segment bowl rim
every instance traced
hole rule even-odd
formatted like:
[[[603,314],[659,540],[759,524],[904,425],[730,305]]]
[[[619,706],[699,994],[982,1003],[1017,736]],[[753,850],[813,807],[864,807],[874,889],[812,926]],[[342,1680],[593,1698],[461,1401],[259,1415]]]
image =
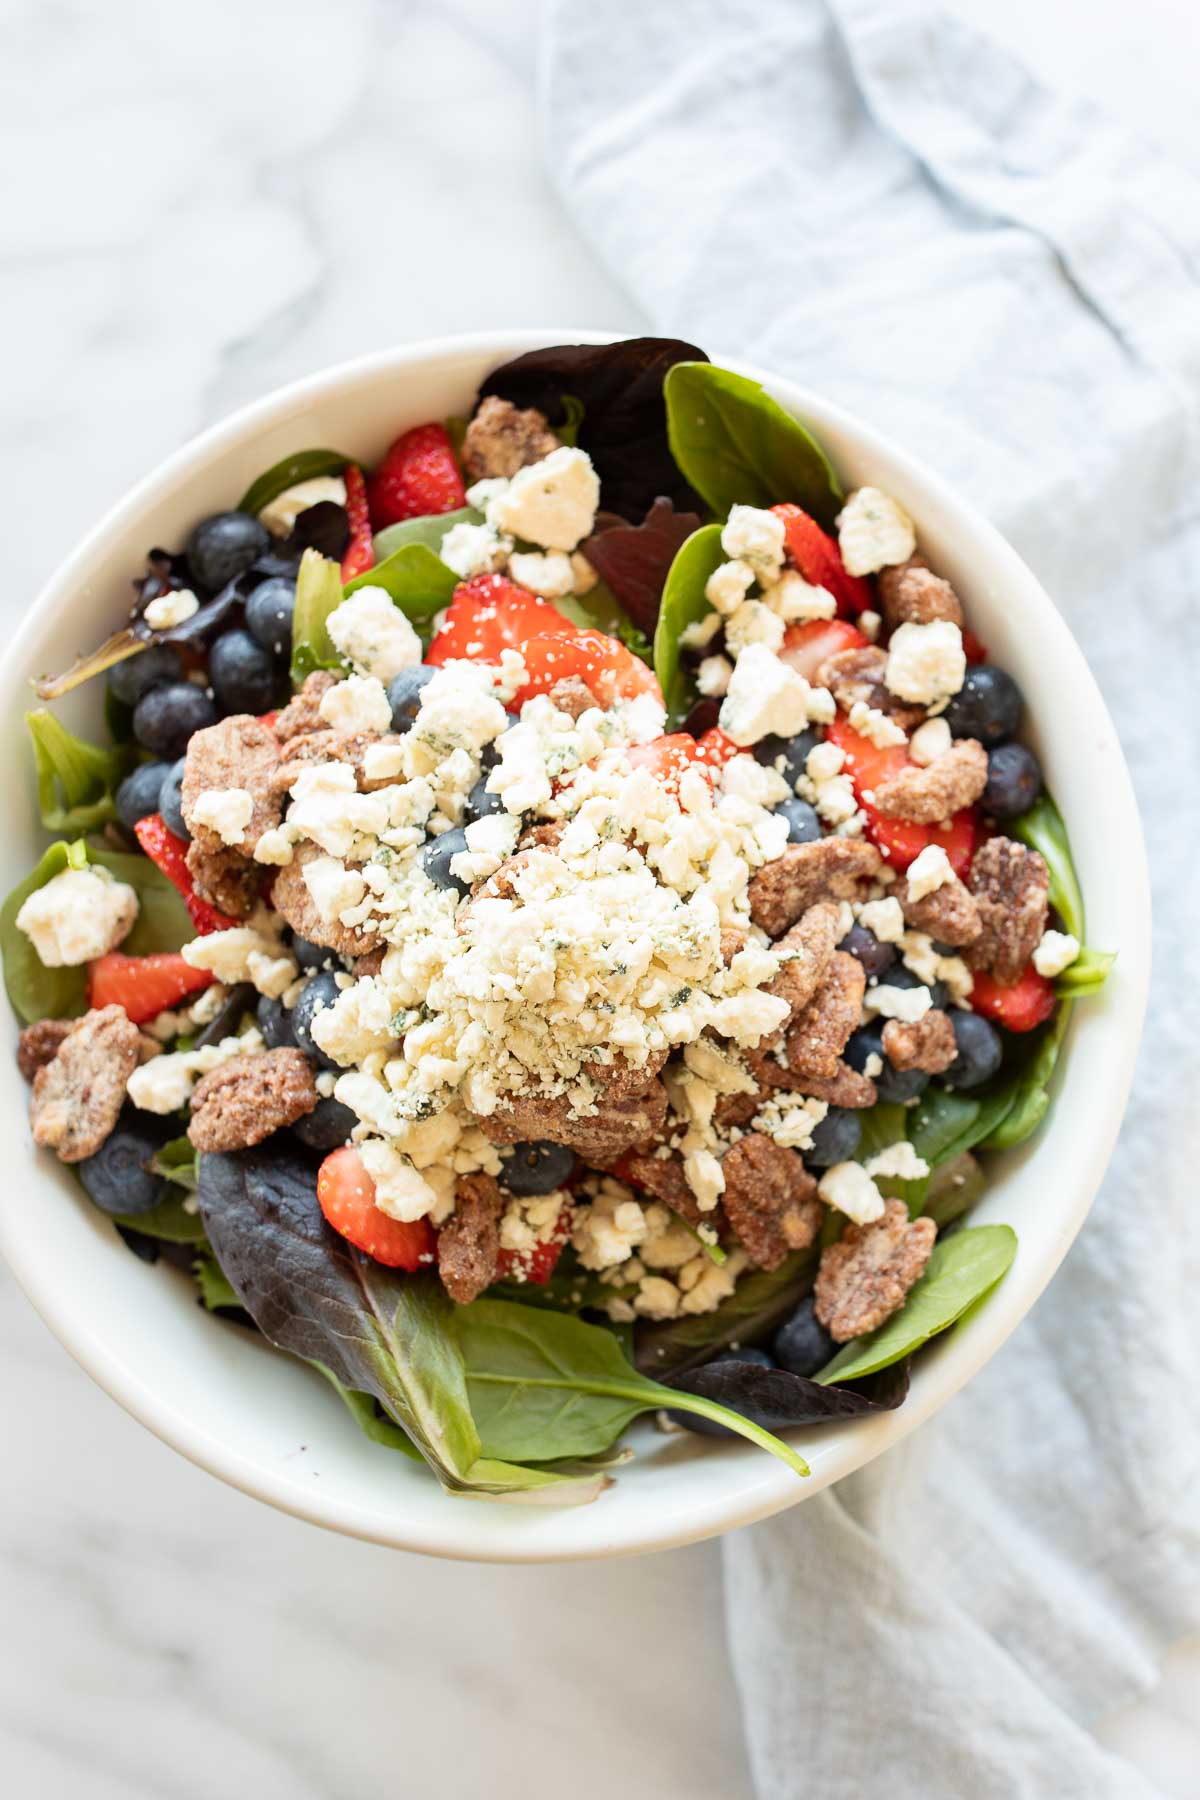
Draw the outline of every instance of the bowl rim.
[[[919,459],[849,412],[804,385],[736,357],[713,355],[713,361],[760,382],[791,411],[852,439],[865,454],[896,462],[974,544],[982,545],[1071,669],[1078,703],[1110,752],[1108,806],[1118,817],[1123,853],[1114,876],[1121,927],[1121,980],[1102,1088],[1090,1096],[1096,1127],[1079,1147],[1079,1171],[1052,1246],[1035,1266],[1017,1266],[966,1329],[941,1345],[934,1366],[922,1368],[904,1407],[875,1419],[858,1421],[847,1450],[827,1459],[800,1488],[787,1468],[762,1455],[757,1478],[712,1482],[712,1492],[683,1519],[649,1505],[637,1512],[641,1528],[612,1529],[603,1502],[573,1511],[596,1525],[577,1542],[548,1544],[526,1530],[481,1532],[472,1522],[482,1509],[443,1504],[436,1528],[404,1529],[404,1520],[302,1488],[198,1426],[130,1368],[43,1272],[0,1210],[0,1246],[21,1289],[54,1335],[86,1372],[131,1415],[187,1459],[245,1493],[315,1524],[381,1544],[459,1560],[525,1562],[588,1560],[676,1547],[773,1515],[854,1472],[906,1437],[941,1407],[994,1355],[1047,1286],[1089,1211],[1115,1143],[1132,1081],[1149,981],[1150,901],[1145,848],[1132,782],[1105,702],[1077,643],[1042,585],[997,528]],[[498,361],[552,343],[604,343],[631,335],[628,331],[533,327],[425,338],[334,364],[251,401],[184,443],[117,500],[47,578],[12,642],[1,691],[10,702],[24,697],[28,658],[49,610],[83,578],[98,547],[182,480],[265,427],[350,384],[445,357],[489,354]],[[529,1522],[527,1508],[487,1508],[491,1521],[499,1512]],[[1063,1082],[1070,1082],[1069,1048],[1061,1064]]]

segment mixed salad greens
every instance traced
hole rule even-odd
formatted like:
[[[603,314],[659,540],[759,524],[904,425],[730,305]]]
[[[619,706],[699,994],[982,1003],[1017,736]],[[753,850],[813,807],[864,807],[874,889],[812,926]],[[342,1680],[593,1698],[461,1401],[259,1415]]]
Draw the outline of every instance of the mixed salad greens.
[[[449,1494],[564,1504],[593,1498],[608,1483],[633,1419],[754,1440],[803,1475],[804,1459],[778,1432],[901,1405],[911,1356],[974,1307],[1006,1274],[1017,1245],[1008,1226],[962,1223],[986,1185],[987,1154],[1022,1144],[1043,1120],[1073,1003],[1100,988],[1113,957],[1084,947],[1084,911],[1064,825],[1018,732],[1021,694],[964,625],[957,596],[923,563],[902,509],[870,488],[848,497],[818,441],[756,384],[670,339],[545,348],[492,371],[472,416],[404,432],[373,471],[334,448],[302,449],[260,474],[230,512],[195,523],[182,553],[152,548],[127,623],[69,670],[37,684],[43,703],[105,674],[108,745],[76,738],[44,704],[28,713],[41,822],[54,840],[0,910],[5,983],[22,1031],[36,1141],[56,1150],[138,1256],[186,1271],[208,1310],[256,1329],[324,1374],[373,1441],[426,1462]],[[704,978],[645,1008],[645,1041],[616,1036],[619,1006],[580,989],[572,1010],[595,1019],[589,1060],[525,1103],[520,1083],[490,1092],[443,1030],[455,943],[484,958],[499,992],[504,938],[567,864],[586,912],[584,805],[623,805],[633,779],[669,795],[659,838],[628,828],[620,880],[649,882],[676,918],[711,909]],[[715,901],[714,844],[681,876],[654,845],[704,816],[728,820],[740,873]],[[344,882],[332,911],[292,876],[316,862]],[[499,1068],[525,1029],[519,1004],[496,1031]],[[453,1118],[447,1149],[420,1157],[415,1145],[437,1118]],[[562,510],[585,494],[586,531],[558,535]],[[415,828],[401,808],[421,783],[431,796]],[[417,945],[433,973],[406,999]],[[622,1142],[613,1122],[641,1106],[639,1134]],[[348,826],[379,795],[385,824]],[[946,935],[916,923],[937,896]],[[454,712],[494,724],[456,738]],[[760,968],[736,993],[730,970]]]

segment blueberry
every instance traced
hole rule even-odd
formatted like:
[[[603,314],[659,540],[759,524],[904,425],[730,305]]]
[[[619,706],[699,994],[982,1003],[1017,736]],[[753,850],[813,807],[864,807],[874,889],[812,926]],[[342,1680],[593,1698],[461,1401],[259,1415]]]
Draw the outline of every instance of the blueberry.
[[[831,1107],[824,1118],[813,1130],[811,1147],[804,1154],[804,1160],[814,1168],[828,1168],[853,1158],[861,1141],[861,1122],[858,1112],[846,1108]]]
[[[918,1097],[929,1083],[929,1076],[920,1070],[896,1071],[885,1057],[882,1044],[882,1025],[877,1022],[857,1029],[851,1036],[843,1053],[845,1061],[860,1073],[865,1073],[868,1061],[874,1055],[883,1065],[873,1076],[879,1101],[902,1104]]]
[[[169,765],[156,761],[143,764],[133,770],[118,787],[114,799],[119,820],[129,831],[141,819],[159,810],[159,794]]]
[[[906,989],[926,987],[930,993],[933,1007],[944,1008],[949,1002],[949,990],[944,982],[936,981],[931,984],[923,980],[903,963],[897,962],[887,972],[881,984]],[[952,954],[956,953],[943,947],[942,954]]]
[[[138,702],[134,710],[132,725],[136,740],[155,756],[171,762],[182,756],[193,733],[216,722],[217,708],[212,698],[203,687],[188,681],[179,680],[150,689]]]
[[[480,754],[481,770],[484,775],[488,774],[500,759],[500,737],[484,746]],[[519,715],[509,710],[506,714],[506,721],[505,730],[510,729],[520,722]]]
[[[988,752],[988,777],[983,796],[983,808],[997,820],[1010,820],[1027,811],[1035,802],[1042,791],[1043,777],[1039,762],[1032,752],[1021,744],[1010,742],[998,746]]]
[[[1002,1059],[1003,1047],[999,1033],[989,1020],[979,1014],[955,1008],[950,1013],[958,1054],[942,1078],[947,1087],[969,1089],[980,1085],[996,1072]]]
[[[293,1126],[294,1134],[309,1148],[317,1150],[332,1150],[346,1143],[358,1122],[357,1116],[343,1103],[331,1096],[320,1099],[313,1111],[297,1120]]]
[[[189,841],[192,835],[183,816],[181,790],[186,758],[180,758],[166,770],[160,789],[158,809],[169,829],[180,838]]]
[[[224,712],[258,714],[269,710],[275,698],[276,674],[271,656],[247,630],[236,628],[224,632],[212,645],[209,656],[209,678],[216,698]]]
[[[511,1193],[523,1196],[545,1195],[565,1185],[573,1173],[576,1160],[574,1150],[547,1140],[517,1143],[503,1156],[499,1182]]]
[[[294,1046],[296,1042],[292,1028],[292,1014],[284,1007],[279,999],[263,995],[258,1000],[256,1010],[257,1025],[268,1049]]]
[[[138,1214],[150,1211],[166,1197],[169,1184],[163,1177],[148,1172],[144,1164],[178,1131],[178,1126],[171,1121],[148,1117],[130,1106],[122,1112],[112,1133],[98,1151],[78,1163],[76,1169],[89,1196],[104,1212],[115,1215]]]
[[[831,1336],[816,1319],[814,1299],[811,1295],[806,1297],[776,1334],[772,1347],[779,1366],[798,1376],[811,1377],[830,1360],[837,1348]]]
[[[865,926],[856,923],[836,947],[840,950],[856,958],[861,964],[867,976],[882,977],[885,972],[891,969],[896,960],[897,953],[894,945],[882,942]]]
[[[276,576],[261,582],[249,595],[245,604],[245,622],[251,636],[279,662],[287,662],[291,654],[293,617],[296,593],[294,581]]]
[[[818,740],[815,732],[805,731],[788,740],[775,734],[769,734],[754,745],[752,753],[758,762],[774,769],[780,760],[778,771],[793,789],[796,781],[806,772],[805,764],[808,754],[815,746]]]
[[[422,866],[431,881],[437,886],[444,889],[452,889],[465,896],[470,892],[470,884],[453,874],[450,869],[450,862],[454,856],[468,848],[465,832],[462,828],[456,828],[431,840],[421,853]]]
[[[469,822],[504,811],[504,804],[501,796],[488,790],[486,786],[487,775],[483,774],[469,792],[466,802],[466,811]]]
[[[421,664],[403,669],[393,678],[388,687],[388,696],[392,711],[392,730],[401,733],[406,732],[415,721],[423,689],[436,673],[436,668]]]
[[[293,935],[290,944],[290,950],[302,971],[318,971],[324,969],[332,960],[333,954],[329,948],[316,945],[297,935]]]
[[[788,843],[798,843],[816,841],[822,834],[818,817],[813,807],[800,798],[792,797],[782,801],[773,809],[777,815],[785,818],[788,823]]]
[[[194,528],[186,547],[187,560],[192,577],[202,588],[215,592],[246,570],[270,549],[271,540],[268,531],[251,515],[235,510],[207,517]]]
[[[293,1042],[322,1066],[340,1072],[342,1065],[318,1047],[312,1038],[311,1027],[316,1014],[335,1002],[341,991],[334,971],[324,971],[314,975],[302,989],[290,1016]]]
[[[968,667],[962,688],[951,700],[944,715],[954,738],[975,738],[988,749],[1015,735],[1023,707],[1023,698],[1017,683],[1006,671],[993,665],[985,664]]]
[[[171,682],[177,682],[181,677],[181,667],[178,652],[169,645],[155,644],[116,664],[108,671],[108,686],[115,699],[127,706],[135,706],[142,696],[153,688]]]

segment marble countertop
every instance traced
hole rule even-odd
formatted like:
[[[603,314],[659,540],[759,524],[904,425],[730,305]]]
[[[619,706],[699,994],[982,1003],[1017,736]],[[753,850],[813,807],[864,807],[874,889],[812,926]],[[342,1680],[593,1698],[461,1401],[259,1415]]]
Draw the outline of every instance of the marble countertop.
[[[1,453],[11,522],[4,603],[10,622],[83,529],[154,461],[229,409],[307,370],[407,338],[491,325],[543,322],[637,330],[644,321],[571,229],[540,166],[532,96],[537,0],[430,5],[212,0],[200,11],[131,0],[99,8],[11,0],[0,134],[7,171]],[[540,1570],[447,1565],[340,1539],[271,1512],[201,1474],[124,1416],[70,1361],[0,1270],[0,1427],[7,1452],[0,1506],[0,1766],[20,1800],[200,1800],[219,1785],[266,1800],[334,1800],[351,1793],[557,1797],[567,1768],[580,1800],[611,1791],[681,1800],[749,1800],[750,1789],[722,1633],[719,1556],[714,1544],[633,1562]],[[1175,40],[1192,17],[1186,0],[958,0],[958,12],[991,26],[1055,79],[1086,88],[1195,158],[1194,77]],[[1100,1727],[1102,1737],[1170,1795],[1193,1795],[1200,1761],[1200,1641],[1173,1651],[1154,1695]]]

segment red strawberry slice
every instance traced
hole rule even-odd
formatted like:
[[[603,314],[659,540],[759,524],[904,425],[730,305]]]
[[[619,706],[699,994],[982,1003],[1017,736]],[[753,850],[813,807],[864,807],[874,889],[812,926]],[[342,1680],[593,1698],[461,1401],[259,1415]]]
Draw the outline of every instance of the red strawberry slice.
[[[179,953],[158,953],[140,956],[111,952],[88,965],[88,1005],[97,1009],[113,1004],[121,1006],[132,1023],[142,1024],[209,986],[214,978],[209,971],[193,968]]]
[[[944,826],[931,826],[883,817],[869,798],[877,786],[907,766],[909,760],[906,745],[881,748],[852,730],[842,713],[826,728],[825,739],[841,748],[859,805],[867,817],[866,833],[896,871],[904,871],[924,848],[933,843],[942,846],[956,874],[964,878],[978,841],[979,820],[975,808],[964,808]]]
[[[850,575],[845,569],[839,544],[797,505],[786,503],[773,506],[770,510],[784,521],[786,553],[789,561],[810,585],[822,587],[834,597],[841,617],[853,617],[874,606],[871,585],[863,578]]]
[[[366,487],[362,471],[356,465],[350,464],[344,469],[343,478],[346,489],[345,508],[351,532],[350,541],[341,563],[341,579],[346,583],[370,570],[374,565],[374,550]]]
[[[187,844],[170,831],[160,814],[154,813],[140,820],[133,829],[143,851],[179,891],[198,934],[203,935],[235,927],[238,921],[223,914],[195,893],[193,879],[186,862]]]
[[[428,423],[404,433],[392,443],[369,483],[370,516],[376,530],[409,518],[452,511],[466,505],[464,485],[448,434],[441,423]]]
[[[714,782],[713,765],[705,755],[699,742],[684,732],[663,736],[647,744],[633,747],[626,753],[628,762],[633,766],[648,769],[674,797],[678,797],[680,780],[688,769],[699,769],[712,789]]]
[[[698,740],[698,747],[701,758],[716,768],[722,767],[736,756],[744,753],[744,747],[738,745],[721,730],[717,725],[704,732]]]
[[[381,1264],[411,1272],[434,1264],[437,1238],[427,1217],[411,1222],[398,1221],[381,1211],[375,1202],[375,1185],[356,1148],[347,1145],[331,1153],[320,1165],[317,1181],[317,1201],[328,1224],[354,1246]]]
[[[989,975],[981,972],[975,974],[970,999],[971,1009],[1014,1032],[1027,1032],[1041,1024],[1051,1016],[1058,1001],[1052,983],[1038,973],[1031,962],[1014,984],[1002,986]]]
[[[479,575],[457,586],[441,627],[433,637],[425,661],[436,666],[456,658],[498,664],[502,650],[519,648],[534,636],[555,633],[570,635],[578,629],[551,605],[503,575],[496,573]]]
[[[827,658],[836,653],[866,647],[869,641],[861,632],[844,620],[836,619],[825,621],[819,620],[789,627],[779,652],[780,658],[811,682],[815,682],[818,669]]]
[[[975,634],[965,627],[962,632],[962,641],[964,653],[968,664],[977,665],[987,662],[988,657],[988,649]]]
[[[502,1248],[499,1253],[496,1280],[512,1280],[544,1286],[550,1279],[569,1238],[573,1214],[573,1207],[569,1203],[562,1208],[550,1237],[534,1245],[532,1249],[521,1251]]]
[[[547,692],[560,680],[575,675],[584,681],[604,708],[648,692],[662,705],[661,689],[652,670],[616,639],[596,630],[580,630],[568,625],[565,632],[560,630],[531,637],[520,645],[528,679],[509,704],[518,710],[530,697]]]

